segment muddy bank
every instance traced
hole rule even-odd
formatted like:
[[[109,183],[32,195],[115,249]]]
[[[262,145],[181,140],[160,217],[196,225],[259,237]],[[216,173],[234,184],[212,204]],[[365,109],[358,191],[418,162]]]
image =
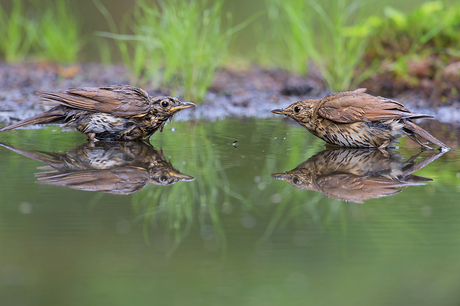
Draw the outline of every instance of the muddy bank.
[[[269,112],[275,108],[284,107],[297,100],[323,97],[331,92],[325,88],[319,76],[315,75],[306,78],[290,75],[281,70],[272,70],[268,71],[257,67],[253,67],[249,69],[239,71],[226,69],[219,72],[214,83],[210,89],[203,104],[192,111],[180,112],[174,120],[204,119],[213,121],[227,117],[265,117],[274,116]],[[34,93],[40,91],[61,90],[72,87],[95,86],[104,86],[118,84],[129,84],[129,78],[123,66],[119,65],[106,66],[98,64],[85,64],[63,68],[54,64],[44,63],[31,63],[12,65],[0,63],[0,122],[6,124],[41,112],[51,107],[38,102]],[[439,121],[457,127],[460,123],[460,102],[456,102],[446,106],[440,106],[422,92],[410,91],[392,97],[402,102],[413,111],[430,114],[436,117]],[[152,95],[165,95],[170,94],[167,89],[162,89],[154,84],[147,84],[144,88]],[[370,94],[380,94],[371,90]]]

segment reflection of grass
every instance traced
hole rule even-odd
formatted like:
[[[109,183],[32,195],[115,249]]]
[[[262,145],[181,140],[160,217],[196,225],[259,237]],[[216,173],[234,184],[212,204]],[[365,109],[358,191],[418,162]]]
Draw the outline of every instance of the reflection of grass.
[[[322,194],[312,191],[299,190],[284,182],[279,181],[270,176],[271,173],[282,172],[294,168],[301,162],[324,148],[324,142],[296,125],[268,125],[262,121],[258,121],[255,130],[265,130],[271,136],[271,140],[260,138],[260,134],[254,133],[250,136],[251,142],[257,143],[262,142],[267,144],[265,159],[261,166],[257,180],[246,186],[244,201],[238,198],[243,210],[259,219],[269,219],[261,238],[269,240],[277,230],[295,227],[296,229],[313,228],[318,228],[322,230],[330,229],[334,230],[337,220],[345,230],[347,222],[343,217],[345,211],[337,200],[326,198]],[[339,231],[340,235],[344,231]]]
[[[347,0],[329,1],[301,0],[291,1],[269,0],[268,4],[269,16],[275,32],[277,32],[278,39],[284,41],[288,51],[284,58],[289,58],[288,69],[298,73],[306,73],[308,59],[312,59],[319,69],[327,85],[334,90],[343,90],[348,89],[361,81],[366,75],[355,76],[355,70],[362,59],[368,40],[368,35],[351,35],[347,31],[349,26],[354,24],[363,19],[362,14],[364,2]]]
[[[405,202],[413,209],[436,203],[436,197],[447,201],[456,194],[458,182],[456,175],[460,166],[457,158],[452,158],[456,152],[452,151],[415,174],[435,178],[429,185],[408,188],[396,196],[367,201],[363,204],[347,203],[325,197],[320,192],[297,189],[286,182],[274,179],[269,174],[290,170],[324,148],[324,142],[297,125],[284,125],[278,120],[251,120],[244,124],[227,120],[211,123],[176,123],[176,131],[172,132],[168,125],[163,134],[155,134],[152,143],[158,149],[162,146],[166,157],[171,156],[171,164],[183,173],[197,177],[195,181],[178,183],[170,186],[157,186],[150,184],[143,190],[131,196],[134,213],[144,226],[146,239],[153,241],[160,235],[166,238],[166,251],[170,255],[182,245],[187,244],[203,229],[207,231],[202,237],[210,240],[198,240],[213,249],[226,250],[229,233],[241,228],[241,215],[253,215],[263,230],[260,234],[263,239],[269,240],[276,237],[281,229],[299,231],[311,238],[324,234],[340,237],[345,236],[358,225],[384,226],[390,224],[418,238],[417,230],[397,212]],[[79,132],[53,133],[54,126],[38,130],[19,130],[0,134],[2,141],[24,149],[51,151],[68,150],[76,144],[86,141]],[[403,137],[401,154],[407,159],[420,149],[405,149],[410,141]],[[22,159],[16,158],[11,162],[5,161],[3,165],[19,167]],[[228,216],[224,203],[229,203],[233,210]],[[232,147],[231,142],[238,138],[238,150]],[[94,202],[99,201],[95,193]],[[254,176],[258,176],[258,180],[254,181]],[[228,145],[221,145],[224,140]]]
[[[85,136],[76,131],[63,132],[57,125],[50,125],[48,126],[44,126],[38,129],[17,129],[12,131],[0,133],[0,141],[25,150],[32,150],[51,151],[56,152],[69,150],[82,143],[85,141]]]
[[[186,166],[183,172],[196,177],[194,182],[180,182],[169,187],[149,186],[143,191],[133,195],[133,207],[135,212],[142,215],[144,219],[145,238],[148,239],[148,230],[150,226],[160,223],[165,228],[167,237],[172,237],[172,241],[168,248],[167,254],[171,255],[190,232],[192,227],[196,227],[195,218],[198,218],[198,231],[205,229],[209,232],[202,233],[203,239],[210,240],[225,253],[226,247],[226,236],[219,215],[219,208],[232,194],[229,188],[229,183],[225,172],[222,167],[219,157],[215,154],[215,150],[207,134],[205,127],[201,126],[196,126],[193,134],[180,134],[175,137],[165,137],[164,142],[165,147],[179,143],[183,146],[183,150],[172,158],[172,166],[177,166],[173,161],[186,161]]]
[[[118,40],[118,45],[126,66],[135,76],[143,81],[147,79],[159,80],[159,76],[162,71],[162,82],[173,89],[173,94],[181,94],[184,98],[199,101],[203,99],[207,89],[210,85],[215,71],[220,64],[227,49],[230,37],[238,28],[226,30],[222,29],[222,8],[223,0],[213,1],[184,1],[178,0],[159,2],[159,6],[150,0],[141,0],[136,3],[133,18],[128,21],[133,35],[119,34],[108,12],[99,2],[95,2],[110,24],[112,33],[105,33],[104,35]]]
[[[458,168],[450,172],[444,165],[445,171],[439,172],[439,166],[444,156],[415,173],[415,175],[433,178],[435,180],[424,186],[414,186],[406,189],[402,192],[389,197],[368,200],[363,204],[339,201],[325,196],[318,191],[302,190],[294,187],[284,182],[278,181],[273,178],[265,180],[266,190],[270,190],[270,195],[253,187],[251,194],[251,202],[261,197],[265,198],[267,209],[271,211],[271,218],[263,235],[263,239],[270,239],[277,230],[291,228],[302,229],[312,233],[327,232],[334,235],[346,236],[350,229],[350,225],[358,220],[365,223],[384,225],[393,224],[417,239],[422,239],[420,231],[404,218],[391,212],[399,209],[403,203],[414,203],[414,195],[417,195],[417,205],[424,207],[434,204],[433,197],[447,195],[452,192],[452,182],[456,182],[454,172],[458,172]],[[314,142],[309,148],[305,141],[296,137],[286,147],[292,152],[283,159],[267,159],[264,171],[270,173],[289,171],[305,160],[320,151],[321,143]],[[406,161],[421,151],[419,148],[409,150],[402,148],[397,153]],[[418,159],[424,159],[432,155],[433,151],[425,151]],[[279,151],[275,145],[270,150],[272,155]],[[442,179],[448,176],[451,178],[451,186]],[[369,219],[381,214],[386,217],[380,217],[378,221]],[[427,200],[419,196],[422,192],[426,193]]]
[[[255,202],[257,198],[263,197],[270,200],[265,203],[268,207],[272,207],[273,213],[262,238],[267,239],[272,236],[273,232],[278,228],[284,228],[293,225],[299,228],[307,227],[326,228],[331,227],[332,230],[335,226],[335,222],[339,222],[342,229],[340,232],[346,231],[346,219],[343,218],[344,208],[337,200],[328,198],[317,192],[311,191],[299,190],[284,182],[281,182],[267,175],[265,184],[267,184],[266,190],[270,190],[271,196],[267,196],[266,192],[260,190],[255,186],[251,193],[251,200]],[[274,173],[290,170],[306,159],[324,148],[324,142],[321,140],[311,135],[305,135],[305,137],[286,137],[286,146],[289,150],[287,155],[284,159],[271,157],[269,156],[278,152],[278,143],[272,141],[269,151],[273,153],[268,155],[265,166],[264,173]]]
[[[0,50],[2,54],[7,62],[18,62],[24,59],[28,53],[35,39],[36,24],[34,20],[27,18],[24,8],[24,4],[22,0],[17,0],[12,2],[12,10],[8,14],[0,3]]]

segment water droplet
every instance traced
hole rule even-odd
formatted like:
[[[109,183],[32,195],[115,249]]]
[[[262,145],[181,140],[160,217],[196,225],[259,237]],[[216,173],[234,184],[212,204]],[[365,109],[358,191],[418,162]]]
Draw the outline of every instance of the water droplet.
[[[25,214],[30,214],[32,211],[32,207],[31,203],[27,202],[24,202],[20,203],[18,208],[20,213]]]
[[[250,215],[246,215],[242,217],[241,223],[244,228],[250,229],[254,228],[257,222],[254,216]]]
[[[281,202],[282,200],[282,196],[280,194],[276,193],[277,194],[273,194],[271,197],[271,199],[272,203],[277,204]]]

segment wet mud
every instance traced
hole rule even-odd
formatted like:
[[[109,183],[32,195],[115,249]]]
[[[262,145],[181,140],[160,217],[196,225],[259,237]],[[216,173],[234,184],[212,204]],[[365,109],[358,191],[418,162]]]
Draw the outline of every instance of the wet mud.
[[[270,111],[275,108],[282,108],[298,100],[314,98],[321,98],[333,92],[325,88],[318,73],[312,72],[308,78],[289,74],[281,70],[266,70],[256,66],[243,69],[223,69],[217,73],[215,80],[202,104],[195,109],[177,114],[173,120],[192,120],[199,119],[212,121],[230,117],[257,117],[262,118],[274,116]],[[75,66],[64,67],[49,63],[27,63],[12,65],[0,62],[0,124],[6,124],[26,118],[49,109],[51,106],[40,103],[34,94],[38,91],[64,90],[71,87],[102,86],[121,84],[130,84],[128,75],[123,65],[105,65],[90,63],[86,63]],[[456,147],[456,135],[460,125],[460,101],[445,104],[433,100],[433,96],[418,90],[408,90],[401,92],[393,91],[394,96],[388,96],[377,90],[382,87],[364,83],[369,89],[369,93],[376,95],[382,95],[400,101],[413,111],[434,116],[438,120],[424,120],[419,123],[424,128],[428,126],[434,135],[452,146]],[[156,84],[146,84],[141,86],[152,95],[167,95],[171,94],[168,89],[162,88]]]

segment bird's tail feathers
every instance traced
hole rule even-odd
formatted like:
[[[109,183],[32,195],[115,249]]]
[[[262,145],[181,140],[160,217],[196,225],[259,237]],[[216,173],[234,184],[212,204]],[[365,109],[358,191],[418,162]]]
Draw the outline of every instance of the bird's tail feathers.
[[[8,149],[14,152],[38,161],[49,164],[54,161],[56,160],[56,158],[48,157],[38,153],[48,153],[46,152],[34,151],[30,151],[19,149],[10,145],[0,142],[0,146]]]
[[[442,151],[445,151],[450,149],[449,147],[440,141],[425,130],[420,127],[409,120],[405,120],[405,128],[415,134],[412,138],[413,139],[415,138],[416,141],[420,143],[417,137],[418,136],[440,147]],[[425,146],[424,144],[421,145]]]
[[[28,125],[37,124],[56,123],[65,118],[66,116],[63,110],[55,107],[56,108],[51,109],[48,111],[34,116],[20,121],[0,129],[0,132],[7,131],[20,127],[26,126]]]
[[[412,119],[410,120],[419,119],[434,119],[434,117],[430,115],[421,114],[411,113],[410,113],[408,118]]]

